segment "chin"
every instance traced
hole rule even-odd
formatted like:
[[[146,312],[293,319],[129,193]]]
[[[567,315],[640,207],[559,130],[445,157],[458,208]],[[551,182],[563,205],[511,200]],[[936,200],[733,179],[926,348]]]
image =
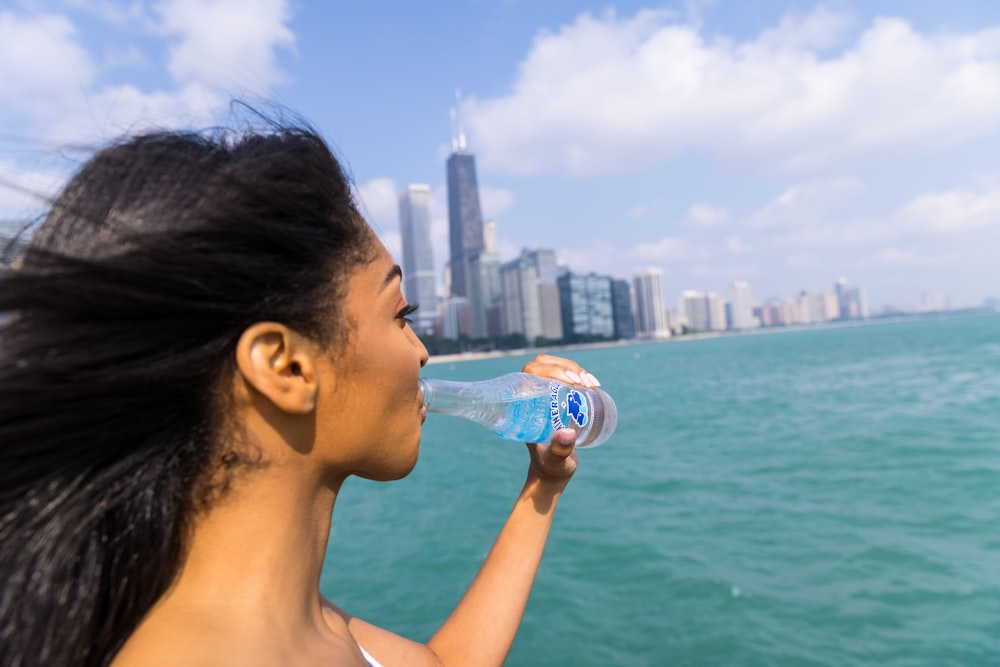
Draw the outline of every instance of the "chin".
[[[375,470],[368,474],[361,476],[374,481],[394,481],[404,478],[410,474],[417,464],[419,451],[419,437],[418,440],[409,451],[409,456],[405,459],[401,456],[399,461],[395,461],[391,467],[387,465],[379,470]]]

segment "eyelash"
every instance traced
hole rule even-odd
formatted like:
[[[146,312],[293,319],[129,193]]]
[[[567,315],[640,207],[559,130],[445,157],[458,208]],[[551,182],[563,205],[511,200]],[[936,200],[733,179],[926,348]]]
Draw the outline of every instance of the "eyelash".
[[[413,320],[408,316],[414,313],[418,310],[419,306],[418,304],[410,304],[401,309],[396,315],[396,318],[402,320],[411,326],[413,324]]]

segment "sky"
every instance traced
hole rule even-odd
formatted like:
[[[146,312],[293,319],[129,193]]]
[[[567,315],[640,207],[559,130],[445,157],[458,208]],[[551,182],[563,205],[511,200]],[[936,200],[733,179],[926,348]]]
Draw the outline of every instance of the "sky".
[[[757,301],[831,289],[838,277],[865,288],[873,311],[920,306],[923,293],[944,293],[956,307],[977,306],[1000,291],[1000,3],[965,0],[941,2],[877,0],[818,3],[762,0],[575,2],[521,0],[357,1],[283,0],[0,0],[0,219],[31,219],[92,149],[123,134],[163,127],[193,129],[235,121],[234,99],[274,113],[287,109],[322,132],[350,172],[367,218],[399,258],[398,195],[411,182],[431,186],[434,247],[439,267],[447,257],[446,161],[457,126],[476,156],[484,217],[495,221],[502,258],[513,258],[523,248],[552,248],[571,270],[627,278],[643,267],[662,268],[668,306],[675,309],[681,290],[714,291],[728,298],[733,280],[747,280]]]

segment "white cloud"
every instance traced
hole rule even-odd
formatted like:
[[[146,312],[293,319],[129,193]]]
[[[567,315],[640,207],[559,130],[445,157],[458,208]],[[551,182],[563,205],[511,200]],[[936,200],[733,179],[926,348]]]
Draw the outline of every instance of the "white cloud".
[[[401,234],[397,231],[382,231],[378,236],[390,254],[397,263],[402,263],[402,241]]]
[[[398,230],[399,203],[397,190],[393,180],[383,177],[371,179],[365,183],[356,186],[355,193],[359,208],[366,219],[378,232],[383,233],[392,229]]]
[[[4,108],[0,113],[9,113],[11,108],[24,110],[43,105],[62,105],[66,98],[90,86],[95,76],[95,68],[89,55],[79,43],[75,25],[65,16],[53,14],[40,14],[29,16],[19,16],[10,11],[0,10],[0,99]]]
[[[0,126],[17,129],[21,153],[36,155],[51,148],[96,145],[121,134],[166,127],[200,127],[214,124],[225,111],[233,94],[264,93],[285,79],[277,64],[277,51],[294,47],[294,36],[288,28],[289,10],[286,0],[213,0],[206,2],[191,0],[165,0],[154,5],[155,21],[141,3],[84,2],[67,0],[65,7],[84,11],[120,28],[127,26],[138,34],[151,32],[170,51],[167,67],[176,84],[170,88],[148,89],[110,79],[115,68],[140,64],[153,67],[132,44],[102,44],[100,58],[83,47],[76,26],[69,15],[32,11],[30,2],[18,10],[0,9]],[[17,198],[8,192],[0,196],[0,216],[21,214]],[[30,164],[16,166],[27,175],[7,179],[16,182],[32,174]]]
[[[808,269],[813,267],[818,264],[818,259],[814,254],[808,253],[796,253],[787,256],[785,259],[785,265],[791,268],[798,269]]]
[[[510,190],[482,185],[479,189],[482,213],[484,220],[497,219],[513,207],[515,199],[514,194]]]
[[[117,0],[66,0],[65,5],[75,10],[87,12],[110,24],[120,27],[124,27],[130,24],[149,22],[145,5],[137,0],[125,3]]]
[[[963,188],[947,191],[922,194],[906,204],[896,212],[894,219],[901,231],[912,231],[932,234],[951,235],[1000,225],[1000,187],[980,192],[970,188]]]
[[[840,51],[824,57],[823,51],[844,40],[849,17],[820,8],[803,17],[787,20],[744,42],[706,38],[698,25],[676,23],[667,12],[643,11],[624,19],[610,11],[598,17],[585,13],[556,32],[541,32],[518,70],[509,95],[464,99],[462,117],[486,167],[528,174],[550,171],[590,174],[635,168],[665,160],[685,149],[706,149],[723,158],[799,171],[930,152],[1000,130],[1000,27],[965,33],[922,34],[901,18],[876,18]]]
[[[708,228],[724,226],[729,222],[730,217],[727,208],[723,207],[718,207],[703,203],[696,203],[689,207],[684,219],[684,224],[696,227]]]
[[[165,0],[153,6],[161,21],[160,30],[176,39],[169,49],[168,70],[178,83],[195,81],[230,91],[246,90],[257,93],[266,93],[270,87],[283,81],[286,75],[278,65],[276,55],[278,49],[294,49],[295,38],[287,23],[291,19],[287,0]]]
[[[819,6],[809,13],[804,15],[788,14],[784,16],[777,27],[764,30],[759,37],[749,48],[760,47],[771,50],[790,49],[810,49],[820,51],[842,44],[847,35],[847,31],[853,23],[852,19],[846,14],[835,12],[823,6]]]
[[[746,224],[751,228],[758,229],[781,227],[799,228],[819,224],[829,219],[830,214],[856,198],[864,189],[863,183],[856,178],[846,176],[800,183],[790,186],[775,199],[749,217]]]
[[[731,254],[745,254],[751,251],[750,246],[737,235],[730,235],[725,240],[725,249]]]
[[[688,240],[681,237],[664,237],[656,241],[637,244],[632,251],[636,258],[645,262],[653,262],[682,261],[693,258]]]
[[[950,256],[938,255],[921,255],[911,250],[893,247],[887,247],[875,253],[872,257],[876,262],[897,267],[929,267],[951,262],[954,258]]]

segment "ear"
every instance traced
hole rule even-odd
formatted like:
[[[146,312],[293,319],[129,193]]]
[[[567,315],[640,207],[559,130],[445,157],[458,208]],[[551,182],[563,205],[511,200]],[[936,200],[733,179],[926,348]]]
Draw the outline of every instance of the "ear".
[[[316,348],[306,339],[284,325],[272,322],[258,322],[245,329],[237,344],[236,357],[238,369],[247,383],[281,410],[292,414],[306,414],[315,408],[319,385],[315,355]]]

